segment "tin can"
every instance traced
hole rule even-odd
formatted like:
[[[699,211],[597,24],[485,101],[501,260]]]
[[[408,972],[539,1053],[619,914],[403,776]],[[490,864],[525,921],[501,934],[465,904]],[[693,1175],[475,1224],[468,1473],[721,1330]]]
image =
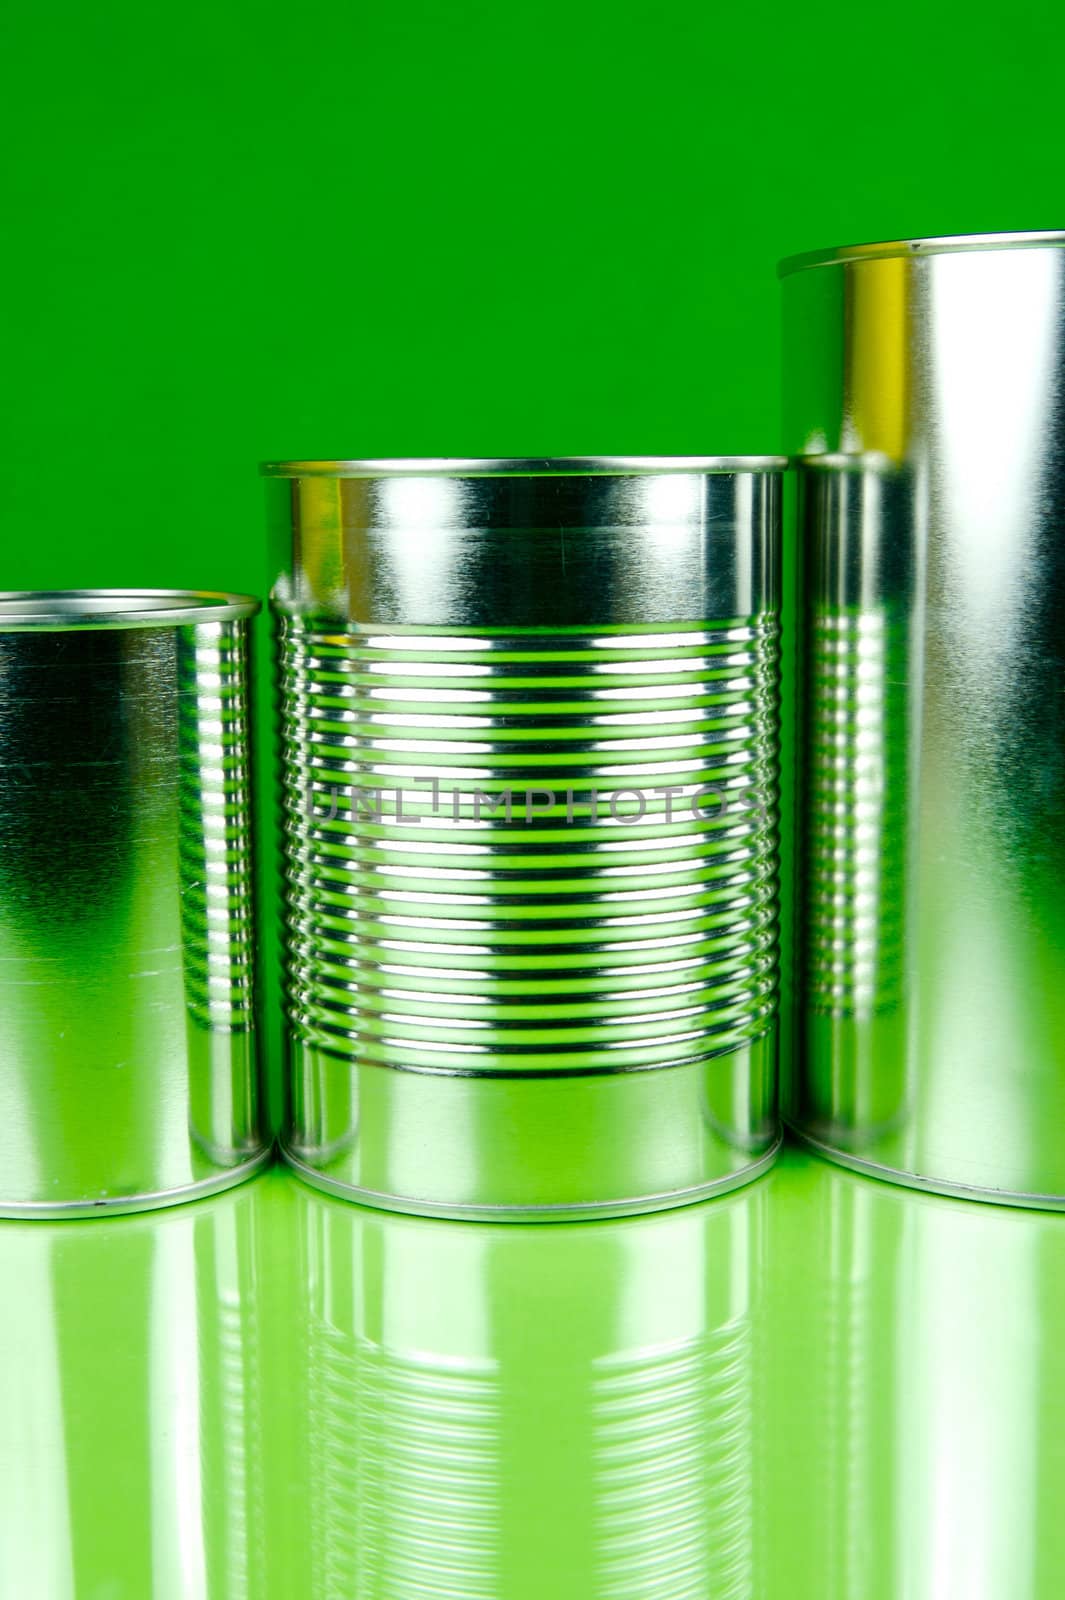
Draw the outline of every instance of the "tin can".
[[[244,597],[188,591],[100,591],[0,594],[0,1152],[0,1215],[72,1216],[153,1208],[227,1187],[261,1166],[269,1154],[259,1121],[249,776],[247,626],[259,603]]]
[[[460,1216],[574,1217],[666,1207],[734,1186],[764,1169],[777,1146],[779,493],[780,458],[610,458],[590,460],[287,463],[268,467],[273,516],[291,554],[275,588],[284,770],[290,1102],[285,1152],[296,1169],[317,1185],[385,1207]]]
[[[1065,406],[1065,234],[1024,234],[910,241],[836,251],[785,263],[786,403],[790,448],[802,453],[804,726],[801,927],[802,1052],[787,1103],[796,1127],[826,1154],[876,1175],[934,1190],[1037,1206],[1065,1206],[1065,982],[1065,638],[1059,620],[1065,597]]]

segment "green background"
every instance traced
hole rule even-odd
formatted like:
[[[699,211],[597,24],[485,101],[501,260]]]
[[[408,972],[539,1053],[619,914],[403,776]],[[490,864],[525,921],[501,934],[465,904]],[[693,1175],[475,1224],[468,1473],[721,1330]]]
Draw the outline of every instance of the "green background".
[[[6,266],[0,587],[183,586],[267,592],[273,578],[255,464],[264,457],[764,452],[780,447],[778,257],[825,244],[926,233],[1061,226],[1065,164],[1060,118],[1061,7],[930,4],[817,12],[801,7],[572,3],[219,4],[196,0],[182,7],[9,0],[3,22]],[[264,868],[264,945],[276,946],[274,875]],[[261,626],[260,723],[270,724],[265,621]],[[268,839],[269,752],[263,735],[261,800]]]

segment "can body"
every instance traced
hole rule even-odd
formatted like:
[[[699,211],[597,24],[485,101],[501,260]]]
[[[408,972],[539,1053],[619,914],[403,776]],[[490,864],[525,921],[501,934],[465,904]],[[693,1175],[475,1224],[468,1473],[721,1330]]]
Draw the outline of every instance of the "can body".
[[[247,693],[247,619],[258,607],[244,598],[180,593],[97,591],[0,597],[0,1214],[60,1216],[150,1208],[227,1186],[260,1165],[266,1153],[260,1128],[255,1006]]]
[[[279,633],[286,831],[287,993],[290,1068],[289,1159],[315,1183],[389,1207],[458,1215],[580,1216],[669,1205],[740,1182],[763,1166],[777,1143],[776,1102],[779,462],[706,470],[613,470],[569,463],[284,466],[270,489],[293,556],[273,595]]]
[[[1027,1204],[1065,1206],[1065,982],[1065,640],[1059,620],[1065,597],[1065,311],[1065,235],[930,241],[845,251],[785,268],[786,402],[791,448],[807,455],[802,472],[804,723],[801,906],[802,1049],[788,1097],[789,1116],[804,1134],[840,1160],[918,1186]]]

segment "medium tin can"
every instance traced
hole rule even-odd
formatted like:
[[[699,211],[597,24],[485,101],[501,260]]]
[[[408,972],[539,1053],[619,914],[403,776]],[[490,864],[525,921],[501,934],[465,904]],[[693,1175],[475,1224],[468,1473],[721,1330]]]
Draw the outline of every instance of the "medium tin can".
[[[243,597],[169,590],[0,594],[0,1215],[72,1216],[153,1208],[229,1186],[260,1166],[268,1155],[259,1120],[249,789],[247,623],[259,604]]]
[[[922,1187],[1030,1205],[1065,1206],[1065,1199],[1065,748],[1065,404],[1065,233],[918,240],[842,250],[785,263],[786,397],[790,448],[802,453],[803,651],[802,1052],[787,1101],[794,1124],[825,1153],[871,1173]]]
[[[390,1208],[454,1215],[575,1217],[669,1206],[734,1186],[764,1169],[777,1145],[779,487],[783,462],[777,458],[289,463],[266,468],[287,556],[275,590],[283,745],[290,1106],[285,1151],[295,1168],[317,1185]]]

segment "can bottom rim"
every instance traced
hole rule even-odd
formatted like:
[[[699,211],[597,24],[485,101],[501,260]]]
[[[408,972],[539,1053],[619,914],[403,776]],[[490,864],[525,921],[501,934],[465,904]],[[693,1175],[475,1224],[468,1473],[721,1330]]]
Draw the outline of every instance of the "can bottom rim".
[[[1012,1207],[1050,1211],[1065,1211],[1065,1195],[1013,1191],[937,1178],[894,1168],[841,1150],[820,1140],[789,1121],[786,1127],[800,1144],[833,1163],[861,1175],[892,1185],[951,1198]]]
[[[604,1202],[570,1202],[559,1204],[448,1204],[392,1195],[350,1184],[322,1173],[298,1157],[283,1141],[278,1147],[281,1158],[303,1182],[330,1196],[376,1209],[416,1216],[462,1221],[499,1222],[570,1222],[636,1215],[678,1208],[730,1192],[761,1177],[773,1164],[782,1145],[781,1135],[766,1151],[740,1170],[686,1189]]]
[[[268,1165],[273,1157],[273,1145],[268,1145],[248,1160],[217,1175],[175,1188],[132,1195],[119,1195],[99,1199],[58,1202],[18,1202],[0,1198],[0,1218],[16,1220],[46,1220],[79,1219],[102,1216],[114,1216],[162,1209],[215,1195],[238,1185]]]

